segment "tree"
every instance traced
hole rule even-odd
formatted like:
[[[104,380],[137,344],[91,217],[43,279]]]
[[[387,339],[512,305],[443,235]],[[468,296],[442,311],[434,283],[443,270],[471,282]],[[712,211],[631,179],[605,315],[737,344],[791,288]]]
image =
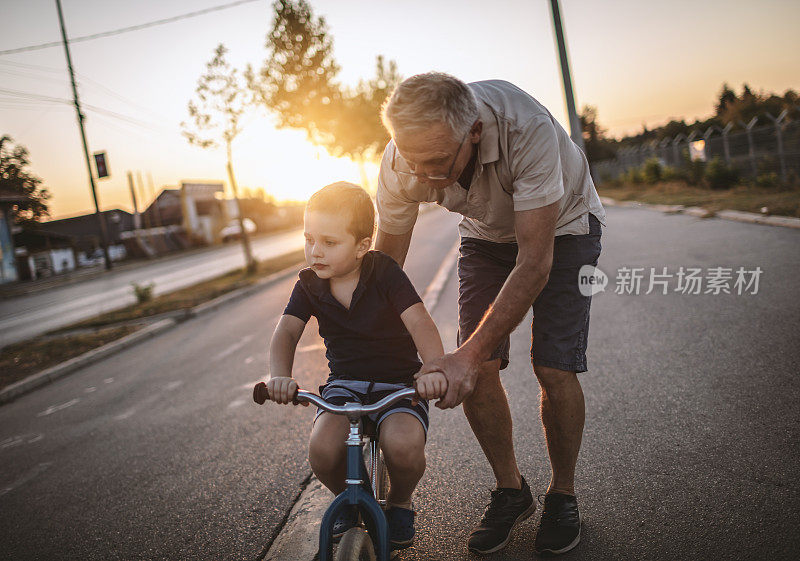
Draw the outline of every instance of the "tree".
[[[613,144],[606,139],[606,130],[600,126],[597,120],[597,108],[590,105],[584,105],[579,117],[581,125],[585,148],[588,161],[593,163],[601,160],[613,158],[616,152],[613,147]]]
[[[305,128],[311,141],[320,143],[319,136],[330,130],[334,114],[332,107],[340,92],[335,80],[339,70],[332,53],[332,38],[328,35],[327,26],[323,17],[315,18],[308,3],[302,0],[298,1],[280,0],[274,4],[275,13],[272,30],[267,36],[266,45],[269,54],[257,74],[249,65],[246,72],[247,81],[256,100],[272,110],[277,119],[279,127]]]
[[[11,215],[16,223],[24,225],[29,225],[37,223],[42,219],[49,216],[48,201],[50,197],[49,191],[41,186],[42,180],[25,169],[30,165],[27,149],[20,145],[13,145],[13,139],[9,136],[5,135],[0,138],[0,192],[18,195],[24,199],[14,204]]]
[[[232,161],[232,143],[242,130],[241,120],[248,107],[248,94],[237,69],[233,68],[225,58],[227,50],[222,43],[216,48],[213,59],[207,64],[205,73],[200,76],[196,90],[196,100],[189,100],[188,111],[193,124],[181,123],[183,134],[190,143],[205,149],[225,147],[227,159],[227,172],[237,206],[239,222],[247,270],[251,271],[255,269],[256,263],[252,255],[249,236],[244,226]]]
[[[276,4],[272,30],[267,36],[266,46],[268,55],[258,73],[249,66],[246,75],[256,101],[262,104],[276,115],[278,126],[305,129],[310,141],[325,148],[331,155],[350,157],[361,165],[363,175],[363,162],[376,158],[390,138],[380,121],[380,109],[386,98],[401,80],[395,61],[386,62],[382,56],[377,56],[375,76],[367,81],[362,80],[355,88],[346,88],[338,83],[337,78],[340,68],[333,57],[333,41],[323,17],[315,17],[307,1],[280,0]]]
[[[723,83],[721,91],[718,98],[718,102],[715,108],[715,115],[720,118],[725,113],[728,106],[737,102],[737,97],[734,91],[729,87],[727,83]]]

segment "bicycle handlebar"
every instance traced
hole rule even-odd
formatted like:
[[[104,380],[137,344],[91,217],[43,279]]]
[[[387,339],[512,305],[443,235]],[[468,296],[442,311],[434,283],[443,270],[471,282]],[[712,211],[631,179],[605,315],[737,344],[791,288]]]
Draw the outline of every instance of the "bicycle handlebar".
[[[398,390],[371,405],[362,405],[355,403],[348,403],[340,406],[332,404],[326,401],[319,395],[304,391],[298,390],[294,398],[295,402],[309,402],[314,404],[321,409],[328,412],[345,415],[352,416],[356,415],[361,416],[379,412],[386,408],[403,399],[416,397],[417,393],[415,388],[411,387]],[[269,397],[267,388],[265,382],[260,382],[254,387],[253,398],[256,403],[263,404]]]

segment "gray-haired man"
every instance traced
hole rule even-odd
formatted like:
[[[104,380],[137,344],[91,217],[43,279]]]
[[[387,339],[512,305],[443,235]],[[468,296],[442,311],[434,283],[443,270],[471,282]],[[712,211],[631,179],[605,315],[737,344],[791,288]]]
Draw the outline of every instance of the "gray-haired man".
[[[578,272],[582,265],[596,265],[600,252],[601,223],[605,225],[605,213],[592,182],[586,158],[548,111],[532,97],[507,81],[489,81],[466,84],[447,74],[431,73],[413,76],[399,85],[384,107],[384,122],[393,136],[382,157],[377,198],[379,221],[376,248],[404,263],[420,203],[429,200],[462,215],[459,265],[459,348],[436,362],[424,365],[423,371],[442,370],[450,383],[447,396],[436,405],[444,409],[464,404],[464,412],[494,472],[498,484],[481,521],[469,537],[468,549],[482,554],[496,551],[507,545],[514,527],[536,510],[531,491],[517,467],[512,438],[512,419],[498,372],[508,364],[509,334],[533,305],[531,364],[541,387],[541,411],[552,473],[535,542],[537,552],[563,553],[577,545],[580,537],[580,522],[574,488],[574,474],[584,424],[584,398],[576,373],[585,371],[590,299],[579,291]]]

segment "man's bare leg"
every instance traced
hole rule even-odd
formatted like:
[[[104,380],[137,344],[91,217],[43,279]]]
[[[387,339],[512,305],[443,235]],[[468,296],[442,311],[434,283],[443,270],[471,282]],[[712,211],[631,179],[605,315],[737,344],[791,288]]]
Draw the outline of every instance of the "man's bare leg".
[[[534,365],[534,370],[541,388],[541,415],[551,466],[552,475],[548,491],[558,492],[570,495],[575,495],[574,485],[575,469],[581,443],[585,417],[585,400],[580,383],[575,372],[570,372],[542,366]]]
[[[473,392],[463,403],[465,415],[494,473],[498,488],[521,488],[521,479],[514,451],[512,432],[512,420],[507,398],[499,376],[500,359],[486,362],[478,378]]]

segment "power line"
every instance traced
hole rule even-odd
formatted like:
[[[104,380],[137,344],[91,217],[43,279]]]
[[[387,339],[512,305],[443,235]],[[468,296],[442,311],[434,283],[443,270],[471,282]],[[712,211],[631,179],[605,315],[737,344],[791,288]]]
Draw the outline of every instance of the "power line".
[[[195,17],[209,13],[223,10],[245,4],[262,0],[238,0],[238,1],[212,7],[142,24],[70,39],[70,43],[79,42],[101,38],[144,29]],[[6,55],[44,49],[63,45],[61,40],[47,43],[0,51],[0,55]]]

